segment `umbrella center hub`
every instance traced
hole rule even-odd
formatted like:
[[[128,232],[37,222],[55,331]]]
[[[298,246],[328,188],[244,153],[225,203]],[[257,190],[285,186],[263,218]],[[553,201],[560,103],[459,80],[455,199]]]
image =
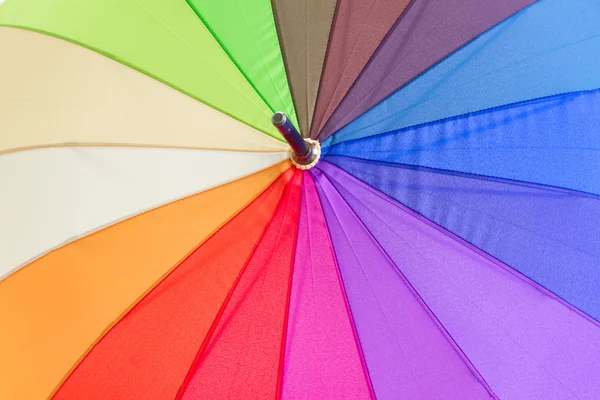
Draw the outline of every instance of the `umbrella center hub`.
[[[303,138],[288,118],[284,112],[276,112],[271,119],[272,123],[277,129],[290,146],[289,157],[295,167],[302,170],[307,170],[315,166],[319,160],[321,153],[320,145],[318,141],[308,138]]]
[[[302,139],[305,141],[309,150],[304,156],[298,155],[291,147],[288,151],[289,157],[293,165],[297,168],[303,170],[307,170],[313,168],[318,162],[320,158],[321,154],[321,150],[320,143],[316,140],[308,138]]]

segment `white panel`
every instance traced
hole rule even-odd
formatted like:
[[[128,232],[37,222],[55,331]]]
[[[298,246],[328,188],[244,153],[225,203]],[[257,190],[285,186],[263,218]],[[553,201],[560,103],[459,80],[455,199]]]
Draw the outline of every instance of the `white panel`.
[[[169,149],[95,147],[66,147],[41,149],[0,155],[0,277],[50,250],[92,231],[128,217],[169,202],[234,180],[266,168],[285,159],[286,153],[267,153]]]

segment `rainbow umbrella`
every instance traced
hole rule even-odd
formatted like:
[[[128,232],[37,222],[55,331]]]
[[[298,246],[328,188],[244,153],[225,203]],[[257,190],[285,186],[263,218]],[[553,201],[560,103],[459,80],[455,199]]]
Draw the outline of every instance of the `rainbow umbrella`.
[[[0,12],[0,399],[444,399],[506,399],[511,400],[600,399],[600,24],[599,0],[4,0]]]

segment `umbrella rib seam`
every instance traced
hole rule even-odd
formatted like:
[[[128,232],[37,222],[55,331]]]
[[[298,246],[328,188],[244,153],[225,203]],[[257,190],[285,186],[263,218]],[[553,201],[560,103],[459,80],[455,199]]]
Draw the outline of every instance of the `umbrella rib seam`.
[[[332,183],[330,184],[344,202],[368,235],[377,248],[379,249],[391,265],[395,266],[402,279],[419,303],[426,311],[435,324],[455,350],[471,372],[477,377],[477,379],[494,399],[499,399],[494,392],[485,379],[451,335],[442,324],[415,288],[406,277],[399,267],[396,265],[388,253],[377,241],[370,230],[358,216],[349,204],[345,200],[335,185]],[[324,171],[319,169],[328,179],[336,180]]]

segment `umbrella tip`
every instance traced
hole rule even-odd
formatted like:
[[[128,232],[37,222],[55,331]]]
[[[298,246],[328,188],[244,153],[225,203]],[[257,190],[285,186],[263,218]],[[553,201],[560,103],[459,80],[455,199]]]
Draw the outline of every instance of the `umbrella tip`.
[[[290,146],[290,159],[294,166],[299,169],[306,170],[315,166],[319,160],[321,152],[320,145],[318,141],[307,138],[303,138],[290,121],[285,113],[281,112],[277,112],[272,115],[271,121],[288,143]]]
[[[274,113],[271,119],[272,124],[276,127],[278,127],[284,125],[287,120],[288,120],[286,114],[282,112],[277,112],[275,113]]]

